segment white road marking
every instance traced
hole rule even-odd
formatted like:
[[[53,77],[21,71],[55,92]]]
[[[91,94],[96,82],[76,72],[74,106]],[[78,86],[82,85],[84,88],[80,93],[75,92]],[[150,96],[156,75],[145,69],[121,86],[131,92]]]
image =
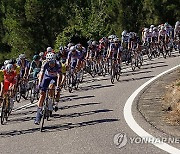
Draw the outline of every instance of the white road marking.
[[[142,85],[136,90],[134,92],[128,99],[124,107],[124,117],[126,121],[126,122],[133,131],[138,135],[143,138],[144,137],[158,139],[154,137],[139,126],[133,117],[132,112],[132,105],[135,98],[139,93],[141,91],[148,85],[155,80],[165,74],[171,72],[171,71],[176,69],[176,68],[180,67],[180,65],[178,65],[166,71],[161,73],[155,77],[154,77]],[[180,153],[180,150],[168,144],[164,143],[160,144],[156,143],[150,143],[161,149],[167,152],[175,154]]]

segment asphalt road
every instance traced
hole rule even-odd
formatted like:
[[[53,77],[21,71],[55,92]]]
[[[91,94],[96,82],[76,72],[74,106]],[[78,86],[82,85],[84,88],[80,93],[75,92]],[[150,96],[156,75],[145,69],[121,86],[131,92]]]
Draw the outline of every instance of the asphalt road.
[[[128,138],[137,136],[126,123],[123,114],[123,109],[127,99],[137,88],[151,78],[166,70],[179,64],[179,53],[174,53],[172,57],[165,59],[161,57],[153,60],[145,62],[141,69],[138,69],[133,73],[129,67],[124,67],[123,73],[121,77],[121,82],[115,82],[114,86],[110,82],[109,76],[103,77],[97,77],[93,78],[89,77],[85,79],[84,83],[80,85],[80,89],[71,93],[64,91],[61,96],[61,100],[59,104],[59,109],[49,121],[45,121],[45,127],[44,132],[39,132],[39,126],[33,124],[36,111],[36,105],[24,100],[20,103],[15,103],[15,110],[9,118],[9,121],[4,125],[0,125],[0,153],[5,154],[29,154],[33,153],[37,154],[46,153],[56,154],[54,153],[67,154],[133,154],[146,154],[144,153],[162,154],[167,153],[151,144],[146,144],[130,143],[130,139],[128,142],[123,148],[119,148],[114,143],[114,136],[119,133],[127,133]],[[133,115],[138,124],[146,130],[147,132],[157,136],[166,135],[157,130],[147,123],[136,109],[136,103],[133,106]],[[179,144],[175,144],[176,148],[180,148]]]

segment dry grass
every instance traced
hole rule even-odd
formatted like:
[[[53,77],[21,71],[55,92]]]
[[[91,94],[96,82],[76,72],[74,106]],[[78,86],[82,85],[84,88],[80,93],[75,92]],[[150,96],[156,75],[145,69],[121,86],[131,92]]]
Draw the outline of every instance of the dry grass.
[[[166,120],[164,121],[171,125],[180,125],[180,80],[178,80],[174,82],[166,87],[167,89],[166,93],[163,99],[165,100],[162,103],[162,104],[164,107],[166,112],[165,113],[165,117],[162,119]]]

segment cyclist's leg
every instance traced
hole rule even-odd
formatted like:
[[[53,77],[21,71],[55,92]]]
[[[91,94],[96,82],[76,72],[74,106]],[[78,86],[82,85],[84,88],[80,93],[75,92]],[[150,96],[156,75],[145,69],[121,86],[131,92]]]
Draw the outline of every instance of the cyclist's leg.
[[[40,124],[41,119],[42,115],[42,110],[44,99],[45,99],[46,91],[48,87],[51,80],[50,78],[46,77],[44,77],[42,81],[40,86],[41,88],[40,87],[41,90],[39,99],[37,103],[37,107],[38,105],[37,110],[35,121],[34,123],[36,124]]]

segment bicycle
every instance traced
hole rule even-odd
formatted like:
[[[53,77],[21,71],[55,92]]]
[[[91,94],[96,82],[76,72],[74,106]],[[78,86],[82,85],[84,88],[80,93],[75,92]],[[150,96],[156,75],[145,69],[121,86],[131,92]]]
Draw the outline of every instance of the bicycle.
[[[26,79],[21,79],[19,82],[19,83],[16,89],[16,101],[19,103],[21,99],[22,96],[26,101],[28,99],[29,93],[29,89],[27,88],[27,84],[28,84]]]
[[[54,89],[47,89],[45,99],[43,103],[42,114],[42,121],[40,127],[40,131],[42,132],[43,131],[45,119],[48,121],[49,121],[49,117],[53,116],[52,115],[52,111],[49,110],[49,97],[48,92],[51,90],[56,90]],[[54,91],[53,100],[52,104],[54,104],[55,100],[55,93]]]
[[[12,95],[13,91],[12,90],[8,90],[3,96],[2,100],[2,104],[1,117],[1,123],[3,126],[5,119],[7,121],[10,114],[11,114],[12,108],[10,106],[10,96]]]
[[[38,100],[39,98],[39,90],[37,90],[37,86],[38,80],[37,78],[29,82],[30,86],[31,84],[30,97],[30,102],[32,103],[35,101],[33,100]]]
[[[111,72],[110,70],[111,74],[110,72],[111,78],[111,83],[114,84],[114,83],[115,77],[118,82],[120,80],[121,68],[119,64],[117,63],[117,59],[112,59]]]

